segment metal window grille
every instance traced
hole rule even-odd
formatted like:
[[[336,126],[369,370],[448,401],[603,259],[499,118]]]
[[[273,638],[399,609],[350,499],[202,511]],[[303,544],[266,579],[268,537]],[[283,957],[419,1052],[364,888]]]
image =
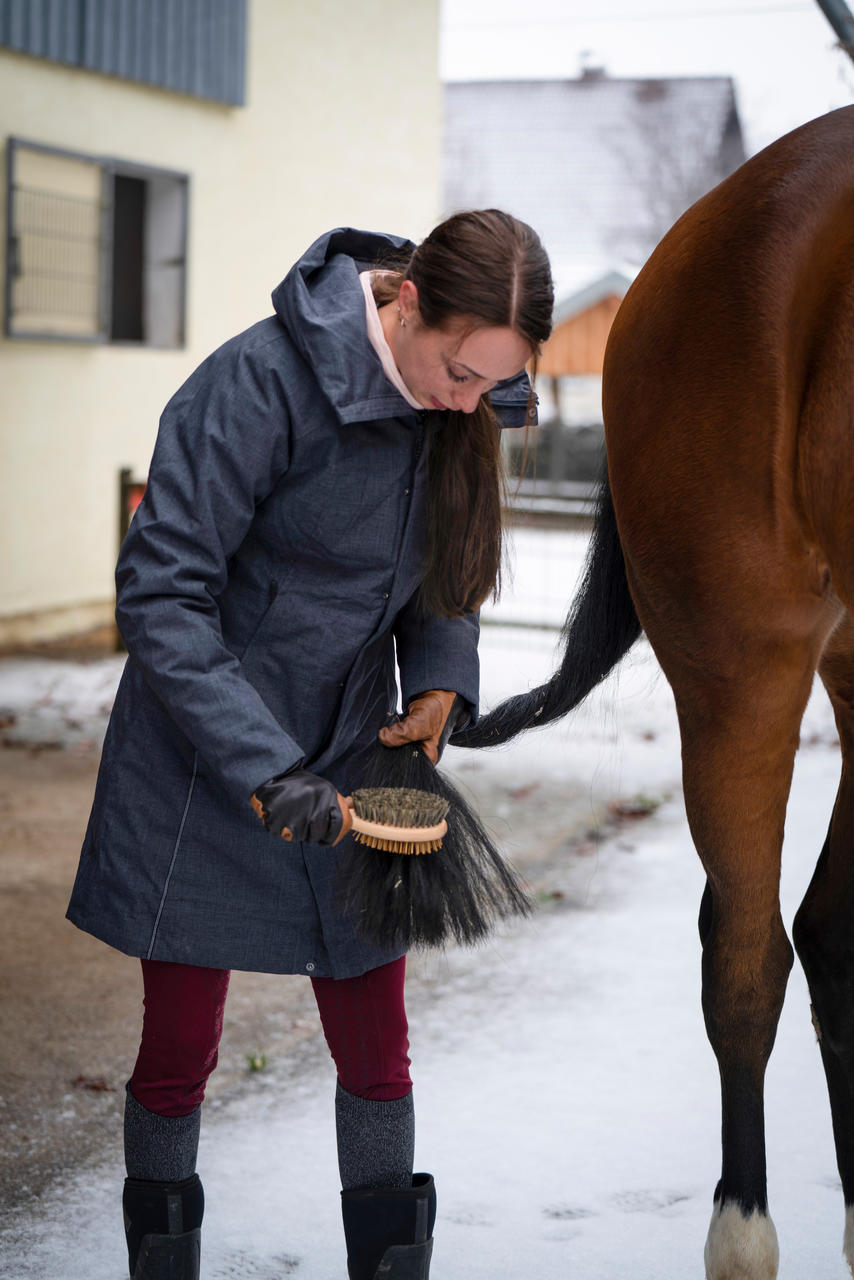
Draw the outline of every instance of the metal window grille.
[[[87,317],[97,313],[99,273],[101,202],[22,186],[16,189],[14,231],[11,237],[12,249],[13,312],[36,316]]]

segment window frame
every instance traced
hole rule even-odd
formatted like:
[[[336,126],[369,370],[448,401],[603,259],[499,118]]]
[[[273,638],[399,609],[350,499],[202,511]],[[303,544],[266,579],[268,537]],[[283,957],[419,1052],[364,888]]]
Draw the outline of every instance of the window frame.
[[[163,350],[183,350],[187,342],[187,294],[189,215],[191,184],[189,173],[112,156],[89,153],[10,135],[6,139],[5,261],[3,335],[7,341],[39,341]],[[13,327],[14,316],[13,295],[16,263],[15,182],[15,160],[21,148],[96,166],[100,172],[100,213],[98,221],[98,247],[97,332],[89,334],[60,333],[35,329],[25,330]],[[135,177],[144,180],[162,178],[182,184],[184,189],[179,233],[180,245],[176,261],[182,268],[178,298],[179,342],[166,344],[145,339],[111,338],[112,285],[114,269],[113,241],[114,183],[117,176]]]

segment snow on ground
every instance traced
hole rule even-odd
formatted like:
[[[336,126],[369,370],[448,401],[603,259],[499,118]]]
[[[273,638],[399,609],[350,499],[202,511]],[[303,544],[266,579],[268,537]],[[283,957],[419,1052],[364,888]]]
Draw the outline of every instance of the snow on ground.
[[[701,1024],[696,916],[703,880],[686,828],[679,784],[678,738],[669,690],[643,645],[576,717],[495,753],[449,751],[445,762],[462,779],[474,769],[505,779],[538,775],[588,795],[645,792],[670,798],[626,838],[614,837],[589,860],[585,900],[543,911],[474,952],[451,951],[418,960],[422,994],[410,1012],[418,1129],[417,1165],[436,1174],[439,1200],[433,1273],[439,1280],[569,1280],[682,1280],[703,1275],[702,1250],[719,1163],[718,1073]],[[341,1279],[345,1272],[338,1206],[332,1106],[334,1071],[323,1046],[309,1041],[283,1072],[252,1076],[240,1097],[207,1113],[199,1157],[209,1203],[202,1250],[205,1280]],[[802,973],[795,967],[767,1080],[769,1193],[781,1240],[781,1280],[842,1280],[843,1205],[833,1156],[829,1115]],[[117,1196],[122,1174],[117,1154],[100,1170],[70,1177],[42,1218],[15,1221],[0,1249],[0,1276],[7,1280],[119,1280],[124,1275]],[[789,926],[824,836],[840,768],[830,708],[818,689],[807,710],[787,823],[783,883],[784,918]],[[482,639],[484,695],[487,703],[547,676],[554,660],[555,634],[485,625]],[[585,539],[552,534],[566,553],[551,594],[568,597]],[[22,705],[25,675],[0,666],[0,706]],[[521,536],[516,544],[528,584],[538,582],[539,543]],[[63,682],[53,670],[50,701],[64,706]]]
[[[101,742],[126,656],[118,655],[88,664],[28,657],[8,658],[0,661],[0,724],[4,725],[3,738],[6,746],[24,745],[89,749]]]

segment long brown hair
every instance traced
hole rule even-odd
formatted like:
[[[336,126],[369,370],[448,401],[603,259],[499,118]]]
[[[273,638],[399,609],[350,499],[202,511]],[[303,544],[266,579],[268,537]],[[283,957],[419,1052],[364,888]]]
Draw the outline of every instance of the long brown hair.
[[[394,299],[404,278],[412,281],[417,288],[420,319],[428,329],[443,329],[462,318],[474,327],[511,327],[528,343],[535,358],[551,331],[553,288],[548,257],[534,229],[505,212],[493,209],[458,213],[440,223],[415,250],[405,267],[376,276],[374,291],[379,305]],[[502,556],[502,516],[504,477],[498,421],[485,395],[472,413],[448,411],[434,416],[438,424],[430,440],[427,553],[420,597],[425,611],[450,618],[474,611],[499,587]]]

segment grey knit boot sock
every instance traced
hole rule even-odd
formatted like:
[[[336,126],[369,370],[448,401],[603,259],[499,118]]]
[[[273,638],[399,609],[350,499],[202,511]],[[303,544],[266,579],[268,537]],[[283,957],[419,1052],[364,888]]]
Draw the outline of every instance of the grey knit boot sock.
[[[414,1156],[414,1106],[411,1092],[403,1098],[387,1101],[367,1100],[349,1093],[338,1083],[336,1095],[336,1121],[339,1169],[343,1190],[370,1187],[411,1188]]]
[[[195,1171],[200,1129],[201,1106],[185,1117],[162,1117],[139,1104],[127,1086],[124,1125],[124,1139],[126,1170],[129,1177],[133,1179],[169,1183],[176,1183],[191,1177]]]

